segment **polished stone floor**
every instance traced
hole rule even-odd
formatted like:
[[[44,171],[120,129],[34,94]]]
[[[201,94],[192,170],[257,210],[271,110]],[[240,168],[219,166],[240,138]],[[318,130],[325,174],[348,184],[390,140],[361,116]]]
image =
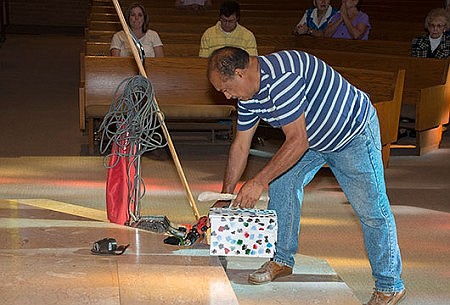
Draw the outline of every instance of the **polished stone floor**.
[[[217,256],[210,256],[207,243],[200,243],[187,248],[163,244],[164,235],[105,222],[105,214],[100,211],[47,200],[0,200],[0,234],[2,243],[0,247],[0,273],[2,280],[0,287],[1,304],[109,304],[259,304],[263,303],[274,304],[309,304],[310,300],[317,304],[360,304],[349,288],[324,260],[298,255],[296,268],[293,275],[271,284],[259,286],[249,285],[246,280],[248,274],[267,259],[255,259],[230,257],[222,264]],[[93,255],[90,250],[94,242],[110,236],[116,239],[118,245],[130,244],[123,255]],[[301,294],[291,293],[302,290]]]
[[[162,244],[162,235],[107,223],[105,215],[105,170],[102,156],[83,156],[87,138],[78,132],[78,108],[79,54],[82,44],[82,37],[67,35],[9,35],[0,46],[0,114],[2,143],[0,152],[0,304],[293,304],[361,304],[369,299],[374,284],[364,250],[360,225],[334,178],[326,169],[322,170],[306,189],[302,218],[302,228],[294,275],[268,285],[252,287],[246,283],[246,275],[261,264],[261,260],[228,258],[225,270],[217,257],[209,257],[205,243],[191,248],[179,248]],[[407,299],[401,304],[418,305],[446,305],[450,303],[450,135],[446,131],[441,149],[420,157],[393,152],[390,165],[385,174],[388,192],[397,223],[404,266],[403,277],[408,288]],[[171,157],[148,155],[142,159],[142,174],[147,187],[142,203],[144,215],[166,215],[175,223],[193,223],[193,217]],[[203,191],[219,191],[226,159],[226,146],[175,144],[194,197]],[[119,243],[130,243],[130,247],[123,256],[106,257],[90,255],[92,243],[104,237],[115,237]],[[252,176],[268,159],[252,156],[244,178]],[[198,203],[200,214],[206,215],[210,203]]]

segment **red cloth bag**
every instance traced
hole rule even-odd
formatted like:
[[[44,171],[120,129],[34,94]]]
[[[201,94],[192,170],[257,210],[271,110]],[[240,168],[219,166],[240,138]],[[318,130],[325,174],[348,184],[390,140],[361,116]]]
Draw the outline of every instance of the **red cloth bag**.
[[[134,211],[134,200],[133,196],[134,192],[134,184],[135,168],[128,156],[129,148],[129,144],[124,147],[119,147],[117,143],[113,143],[107,174],[106,189],[106,203],[107,215],[110,222],[124,225],[130,220],[129,205],[132,204],[131,211]]]

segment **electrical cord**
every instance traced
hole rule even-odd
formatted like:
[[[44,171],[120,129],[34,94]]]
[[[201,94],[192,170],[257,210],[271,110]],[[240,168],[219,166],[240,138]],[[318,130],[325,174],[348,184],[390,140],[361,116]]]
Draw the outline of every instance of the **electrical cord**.
[[[104,155],[114,142],[119,148],[116,153],[120,156],[127,157],[141,155],[147,152],[158,148],[162,148],[167,145],[165,138],[161,132],[161,125],[158,119],[158,110],[154,102],[154,93],[152,85],[148,79],[140,75],[136,75],[121,82],[116,90],[110,107],[108,112],[105,116],[99,130],[101,134],[100,145],[100,153]]]

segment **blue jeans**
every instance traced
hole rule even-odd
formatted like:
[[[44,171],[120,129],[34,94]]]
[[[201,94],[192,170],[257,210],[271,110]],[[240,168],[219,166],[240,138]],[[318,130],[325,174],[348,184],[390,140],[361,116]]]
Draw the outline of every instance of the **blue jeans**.
[[[381,146],[379,125],[375,109],[372,107],[369,121],[361,134],[356,136],[340,151],[326,153],[308,150],[300,160],[290,170],[271,182],[269,189],[270,202],[268,208],[276,211],[278,218],[278,230],[276,252],[273,261],[290,266],[294,265],[293,255],[298,251],[298,239],[300,228],[300,219],[304,188],[313,178],[318,171],[325,163],[329,166],[358,217],[362,225],[365,246],[375,280],[375,288],[382,292],[397,292],[405,289],[401,277],[402,265],[400,251],[398,244],[396,226],[387,195],[384,178],[384,171],[381,153]]]

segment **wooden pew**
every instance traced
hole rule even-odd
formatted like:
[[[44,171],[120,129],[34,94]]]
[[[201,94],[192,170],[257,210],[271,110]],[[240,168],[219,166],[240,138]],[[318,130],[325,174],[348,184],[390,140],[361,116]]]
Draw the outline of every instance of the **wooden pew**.
[[[257,17],[274,18],[274,16],[281,21],[285,18],[302,18],[298,15],[305,10],[303,9],[279,9],[279,6],[275,9],[269,10],[263,7],[257,8],[249,6],[245,7],[241,5],[241,17],[243,20],[248,17]],[[173,4],[173,2],[161,7],[156,7],[146,6],[146,9],[150,15],[150,19],[152,20],[153,16],[180,16],[189,14],[193,14],[185,10],[176,9]],[[96,5],[90,7],[90,14],[116,14],[115,8],[111,5]],[[219,6],[217,9],[213,9],[199,13],[198,15],[215,16],[216,20],[218,19]],[[124,12],[127,6],[121,3],[123,12]]]
[[[235,113],[234,109],[224,97],[222,93],[215,91],[206,78],[206,59],[194,57],[167,58],[146,58],[146,69],[156,93],[156,97],[161,109],[165,114],[169,129],[177,128],[174,123],[180,123],[182,128],[190,130],[197,128],[203,128],[208,130],[223,127],[222,121],[231,122]],[[84,131],[86,119],[88,124],[90,152],[94,144],[94,120],[102,118],[108,110],[114,91],[122,80],[137,73],[137,69],[132,58],[107,57],[103,56],[83,56],[83,69],[84,73],[80,87],[80,128]],[[351,82],[372,94],[372,101],[377,109],[380,119],[384,162],[387,167],[389,157],[390,144],[396,141],[398,117],[404,78],[404,72],[373,71],[373,70],[338,67],[338,71]],[[374,80],[377,85],[373,85]]]
[[[321,37],[301,36],[297,36],[295,43],[295,48],[300,49],[320,49],[338,51],[365,53],[387,54],[392,55],[411,56],[411,41],[394,41],[373,39],[365,40],[359,40],[337,39]]]
[[[215,138],[215,134],[218,130],[231,138],[234,125],[235,108],[225,98],[223,94],[216,91],[210,84],[206,75],[206,68],[207,60],[203,58],[146,58],[145,67],[149,78],[155,91],[155,95],[161,110],[164,114],[169,131],[208,131],[212,142]],[[82,73],[79,92],[80,122],[80,128],[83,132],[87,128],[89,136],[89,150],[92,154],[94,146],[95,121],[102,119],[109,109],[115,90],[124,79],[139,74],[133,57],[83,56],[81,69]]]
[[[165,57],[198,57],[199,51],[199,43],[180,43],[178,44],[164,44],[164,51]],[[84,51],[85,55],[104,56],[110,56],[110,42],[98,42],[86,41]]]
[[[208,28],[216,24],[217,20],[210,23],[201,23],[196,20],[191,20],[183,22],[169,22],[165,21],[159,22],[151,22],[149,25],[150,28],[158,32],[193,33],[203,33]],[[244,25],[256,35],[261,33],[274,35],[277,34],[284,34],[282,35],[290,34],[295,24],[296,19],[291,23],[284,23],[280,25],[264,24],[263,17],[261,19],[253,23],[247,23]],[[117,31],[123,29],[119,21],[102,21],[92,20],[88,22],[88,30],[111,31]],[[169,18],[174,18],[176,17],[170,16]]]
[[[260,34],[283,35],[290,34],[294,26],[299,20],[304,10],[301,7],[297,10],[291,10],[281,7],[278,2],[276,5],[279,9],[275,10],[267,10],[264,6],[258,7],[253,6],[247,10],[242,9],[241,16],[241,24],[252,30],[256,36]],[[218,19],[216,11],[209,11],[196,15],[165,6],[167,7],[153,7],[150,12],[151,16],[150,27],[162,32],[167,31],[184,32],[193,33],[202,32],[208,27],[214,24]],[[423,23],[426,14],[421,14],[420,18],[414,18],[410,14],[408,19],[400,19],[384,18],[375,14],[369,16],[372,27],[369,37],[372,39],[409,42],[415,37],[424,32]],[[114,8],[111,6],[101,6],[97,7],[92,7],[87,26],[94,30],[116,30],[121,27],[117,27],[118,21]],[[391,8],[387,7],[382,10],[386,13],[391,12]],[[271,22],[266,22],[269,17]]]
[[[290,34],[284,35],[260,34],[262,35],[255,35],[258,47],[262,49],[261,55],[278,50],[287,49],[294,49],[295,45],[296,37]],[[163,32],[158,32],[159,35],[164,45],[181,44],[193,44],[199,46],[202,34],[203,33],[193,33]],[[91,44],[110,43],[115,31],[92,30],[86,29],[85,40]],[[197,52],[191,55],[198,56]],[[182,51],[185,55],[186,52]]]
[[[390,71],[396,71],[400,69],[406,69],[405,86],[403,96],[401,117],[411,118],[414,119],[414,124],[402,124],[401,127],[414,129],[416,133],[416,151],[418,155],[422,155],[439,147],[442,135],[443,125],[449,123],[450,93],[450,80],[449,61],[433,59],[388,55],[311,49],[302,49],[317,56],[333,66],[341,66]]]
[[[166,57],[198,57],[200,43],[165,43],[164,46],[164,53]],[[86,55],[103,56],[110,56],[109,47],[110,49],[110,42],[100,42],[86,41],[84,45],[84,52]],[[271,53],[277,50],[275,46],[269,45],[271,46],[258,45],[258,54],[262,55]]]
[[[374,21],[369,35],[369,44],[378,44],[370,40],[386,41],[384,48],[385,52],[396,54],[397,42],[401,42],[403,50],[409,51],[411,40],[415,37],[423,34],[423,22],[417,23],[393,21],[386,22]],[[264,40],[277,42],[282,38],[282,44],[288,41],[291,46],[294,39],[291,34],[293,28],[298,21],[297,18],[270,23],[266,22],[267,18],[259,17],[250,22],[249,20],[241,23],[246,27],[253,32],[257,40]],[[173,22],[179,17],[175,16],[164,16],[173,21],[152,21],[148,26],[159,33],[175,33],[181,35],[185,33],[201,35],[207,28],[215,24],[216,20],[205,22],[189,18],[183,18],[185,21]],[[87,31],[96,32],[109,32],[113,33],[121,29],[121,25],[119,21],[110,21],[90,19],[87,24]],[[336,43],[329,40],[330,45],[328,49],[333,49],[334,44],[340,45],[346,42],[350,44],[354,43],[354,40],[333,39]],[[381,50],[382,45],[376,47]],[[322,43],[319,38],[318,43]]]
[[[400,70],[396,72],[390,71],[382,71],[363,69],[344,67],[332,67],[337,71],[352,84],[364,91],[370,94],[372,103],[376,109],[380,125],[380,129],[382,149],[382,155],[384,166],[387,169],[389,162],[391,144],[396,142],[401,102],[405,76],[405,70]],[[262,138],[267,137],[284,138],[278,131],[266,127],[270,126],[262,122],[256,133]]]

